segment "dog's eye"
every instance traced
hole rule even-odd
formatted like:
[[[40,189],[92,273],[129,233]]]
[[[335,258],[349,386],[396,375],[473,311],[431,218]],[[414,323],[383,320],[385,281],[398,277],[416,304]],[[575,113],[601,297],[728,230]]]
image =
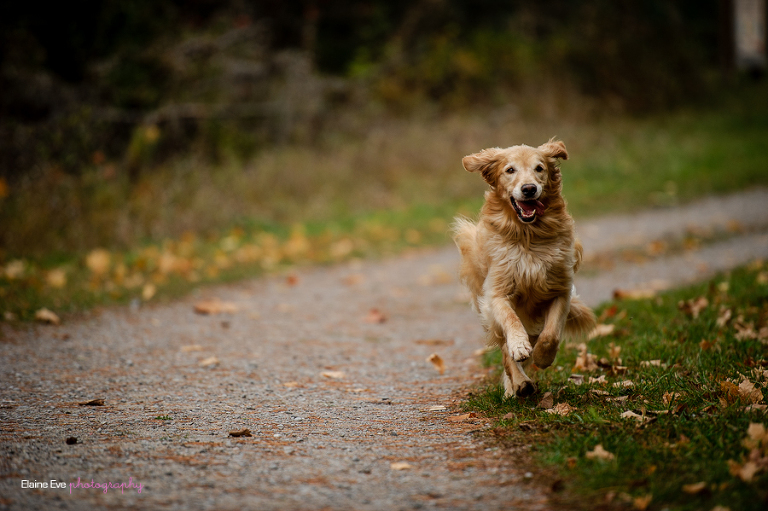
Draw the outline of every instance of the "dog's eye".
[[[509,167],[511,168],[506,169],[506,173],[511,174],[515,173],[516,171],[513,167]]]
[[[539,165],[534,169],[538,172],[543,172],[544,169],[542,165]]]

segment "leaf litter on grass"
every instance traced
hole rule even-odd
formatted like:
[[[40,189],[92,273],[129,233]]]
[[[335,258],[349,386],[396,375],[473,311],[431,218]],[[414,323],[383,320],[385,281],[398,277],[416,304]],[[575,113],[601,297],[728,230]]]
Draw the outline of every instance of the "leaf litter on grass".
[[[555,435],[538,433],[538,461],[562,468],[564,479],[576,479],[582,491],[610,492],[634,508],[712,509],[718,506],[757,511],[768,498],[768,465],[763,432],[768,421],[766,399],[768,388],[768,342],[760,339],[759,330],[768,327],[768,287],[757,283],[756,274],[764,269],[762,261],[690,288],[664,292],[651,299],[621,302],[622,316],[615,302],[596,312],[604,324],[615,325],[611,332],[569,349],[562,349],[552,369],[536,372],[542,394],[535,399],[503,400],[503,391],[495,385],[471,399],[466,405],[498,418],[511,435],[528,435],[530,431],[561,431]],[[548,413],[558,401],[576,409],[566,416]],[[583,466],[601,459],[602,450],[612,455],[611,465]],[[710,339],[708,349],[702,349],[701,339]],[[620,356],[628,364],[617,371]]]

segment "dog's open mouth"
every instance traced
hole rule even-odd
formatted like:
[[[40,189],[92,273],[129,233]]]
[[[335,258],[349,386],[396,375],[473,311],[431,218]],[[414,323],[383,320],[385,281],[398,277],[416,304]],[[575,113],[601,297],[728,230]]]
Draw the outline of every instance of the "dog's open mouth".
[[[537,215],[542,215],[546,209],[543,203],[538,200],[518,201],[511,197],[511,202],[521,221],[528,223],[533,222]]]

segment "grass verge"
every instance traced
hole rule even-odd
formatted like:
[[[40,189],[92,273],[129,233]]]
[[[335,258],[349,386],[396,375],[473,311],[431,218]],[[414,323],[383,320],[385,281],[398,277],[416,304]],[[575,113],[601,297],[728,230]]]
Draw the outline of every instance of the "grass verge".
[[[640,509],[700,509],[763,510],[768,504],[768,418],[765,405],[768,392],[768,272],[760,261],[710,281],[645,300],[607,303],[597,311],[604,333],[581,345],[563,346],[554,368],[536,372],[540,393],[529,399],[503,400],[500,385],[494,384],[469,399],[466,408],[480,410],[499,421],[496,430],[527,443],[536,442],[536,460],[544,467],[557,470],[576,499],[590,501],[596,507],[613,502]],[[487,354],[487,362],[500,367],[500,356],[498,352]]]
[[[42,307],[64,313],[84,310],[96,305],[177,296],[202,283],[229,281],[296,264],[329,262],[449,242],[447,225],[456,213],[474,215],[480,206],[485,185],[479,177],[462,171],[461,156],[485,147],[518,143],[539,144],[555,134],[567,142],[571,158],[562,164],[565,195],[576,218],[672,205],[706,195],[768,184],[762,150],[768,135],[768,95],[762,85],[704,111],[681,111],[641,120],[622,117],[585,121],[576,116],[519,119],[515,109],[423,119],[385,119],[372,124],[359,136],[327,140],[323,147],[274,148],[247,162],[230,161],[215,168],[202,167],[190,158],[147,173],[141,182],[131,186],[112,161],[84,171],[78,179],[54,170],[1,191],[0,208],[0,320],[28,320]]]

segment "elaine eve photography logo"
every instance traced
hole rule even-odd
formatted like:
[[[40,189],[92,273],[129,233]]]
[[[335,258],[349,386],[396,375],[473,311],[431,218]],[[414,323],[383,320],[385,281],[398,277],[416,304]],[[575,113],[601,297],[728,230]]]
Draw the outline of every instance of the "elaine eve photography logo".
[[[134,482],[131,476],[128,482],[115,483],[110,481],[102,482],[96,482],[93,478],[90,482],[86,480],[82,482],[79,476],[76,482],[68,482],[58,481],[54,479],[47,481],[39,481],[21,480],[21,488],[26,489],[50,489],[65,490],[68,488],[71,495],[73,489],[96,489],[106,493],[111,489],[120,490],[123,494],[126,489],[134,489],[140,494],[143,488],[143,484]]]

